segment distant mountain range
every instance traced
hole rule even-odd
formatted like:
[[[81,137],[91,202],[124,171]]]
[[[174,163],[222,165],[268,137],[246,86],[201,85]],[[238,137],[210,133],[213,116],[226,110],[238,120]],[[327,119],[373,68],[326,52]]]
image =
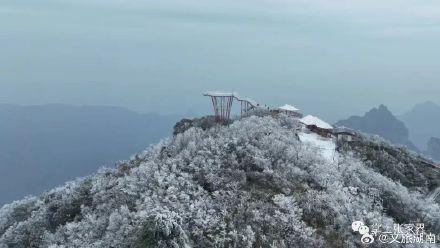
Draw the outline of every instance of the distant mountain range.
[[[0,206],[6,203],[30,194],[38,194],[45,190],[77,177],[84,176],[96,171],[100,166],[112,166],[116,161],[127,158],[131,155],[137,153],[150,144],[170,135],[173,125],[182,117],[176,115],[168,116],[156,114],[140,114],[121,107],[87,106],[82,107],[54,104],[37,106],[0,105]],[[380,135],[394,143],[404,145],[415,151],[421,151],[435,159],[440,160],[440,106],[432,102],[427,102],[417,105],[403,116],[395,117],[386,106],[382,105],[369,111],[363,116],[354,116],[336,123],[337,126],[345,126],[368,133]]]
[[[53,104],[52,105],[34,106],[0,105],[0,206],[6,203],[29,194],[36,194],[79,176],[84,176],[96,171],[100,166],[113,166],[116,161],[129,158],[131,155],[139,152],[150,144],[171,135],[170,131],[175,123],[181,117],[152,114],[140,114],[124,108],[96,106],[85,106],[81,107]]]
[[[378,108],[374,108],[363,115],[365,116],[352,116],[345,120],[338,121],[335,125],[338,126],[343,126],[355,129],[366,133],[375,134],[387,139],[393,143],[402,145],[407,146],[410,150],[418,151],[417,147],[409,140],[409,132],[407,128],[403,122],[397,119],[387,107],[381,104]]]
[[[335,126],[344,126],[368,133],[379,135],[393,143],[403,145],[414,151],[425,153],[435,159],[440,160],[440,131],[440,106],[433,102],[429,101],[424,103],[418,104],[408,112],[400,116],[396,117],[386,106],[382,105],[369,111],[363,116],[352,116],[345,120],[338,121]]]
[[[398,118],[405,122],[406,125],[410,131],[410,135],[409,138],[422,150],[426,150],[428,141],[433,137],[437,137],[440,138],[440,106],[432,101],[427,102],[415,105],[412,109]]]

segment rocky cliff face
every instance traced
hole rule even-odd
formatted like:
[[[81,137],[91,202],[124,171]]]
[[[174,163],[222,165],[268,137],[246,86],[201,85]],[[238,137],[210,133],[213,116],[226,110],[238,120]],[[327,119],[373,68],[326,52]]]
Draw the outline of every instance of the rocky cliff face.
[[[92,176],[72,182],[37,197],[28,198],[3,207],[0,211],[0,247],[233,247],[361,247],[360,235],[351,230],[351,222],[361,220],[368,224],[380,223],[384,227],[392,229],[394,223],[407,223],[416,220],[424,223],[427,232],[440,233],[440,206],[431,197],[433,189],[438,189],[440,177],[437,170],[427,160],[418,157],[404,149],[395,147],[385,142],[364,136],[356,143],[343,143],[335,150],[334,141],[301,131],[298,122],[285,116],[277,118],[251,116],[224,126],[202,127],[181,125],[175,137],[150,148],[114,169],[105,169]],[[374,243],[369,247],[384,247],[379,243]]]
[[[343,126],[358,130],[366,133],[375,134],[380,136],[392,142],[392,143],[399,144],[405,146],[414,151],[418,151],[414,144],[409,140],[409,132],[404,123],[396,118],[388,109],[385,105],[381,105],[377,108],[374,108],[368,112],[363,116],[353,116],[345,120],[338,121],[335,125],[338,126]]]

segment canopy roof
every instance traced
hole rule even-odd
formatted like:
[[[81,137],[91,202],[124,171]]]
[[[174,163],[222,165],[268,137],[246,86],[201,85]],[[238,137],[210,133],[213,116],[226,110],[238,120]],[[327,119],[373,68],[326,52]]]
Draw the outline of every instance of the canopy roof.
[[[278,109],[286,111],[298,111],[300,110],[295,107],[291,105],[287,104],[286,104],[282,106],[278,108]]]
[[[320,128],[325,129],[332,129],[333,127],[329,124],[324,121],[323,121],[317,117],[310,115],[308,115],[301,119],[300,118],[300,122],[306,125],[314,125]]]
[[[212,91],[208,92],[207,92],[202,95],[206,96],[223,97],[234,97],[235,95],[235,93],[231,92]]]

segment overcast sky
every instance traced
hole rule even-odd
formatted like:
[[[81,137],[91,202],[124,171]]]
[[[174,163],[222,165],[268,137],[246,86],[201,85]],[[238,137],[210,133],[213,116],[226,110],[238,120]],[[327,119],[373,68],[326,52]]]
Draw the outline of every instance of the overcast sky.
[[[440,0],[364,0],[354,1],[331,0],[165,0],[161,1],[119,0],[0,0],[0,103],[35,104],[55,103],[117,105],[144,112],[185,113],[190,111],[202,114],[209,110],[209,101],[200,95],[205,90],[222,90],[235,91],[272,106],[290,103],[309,113],[319,115],[331,122],[351,114],[360,114],[383,102],[397,113],[403,112],[416,103],[428,100],[439,102],[440,90]]]

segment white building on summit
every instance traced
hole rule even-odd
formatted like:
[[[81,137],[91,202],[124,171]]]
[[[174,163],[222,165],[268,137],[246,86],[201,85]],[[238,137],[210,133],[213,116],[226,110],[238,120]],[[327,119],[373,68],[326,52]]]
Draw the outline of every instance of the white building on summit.
[[[300,122],[304,124],[309,130],[318,134],[324,137],[331,137],[333,127],[329,124],[322,120],[317,117],[311,115],[307,115],[307,116],[301,119],[300,118]]]
[[[296,112],[300,110],[295,107],[291,105],[287,104],[286,104],[278,108],[278,109],[283,111]]]
[[[301,117],[301,112],[300,114],[299,109],[291,105],[287,104],[284,105],[277,108],[280,113],[284,113],[288,115],[297,117]]]

